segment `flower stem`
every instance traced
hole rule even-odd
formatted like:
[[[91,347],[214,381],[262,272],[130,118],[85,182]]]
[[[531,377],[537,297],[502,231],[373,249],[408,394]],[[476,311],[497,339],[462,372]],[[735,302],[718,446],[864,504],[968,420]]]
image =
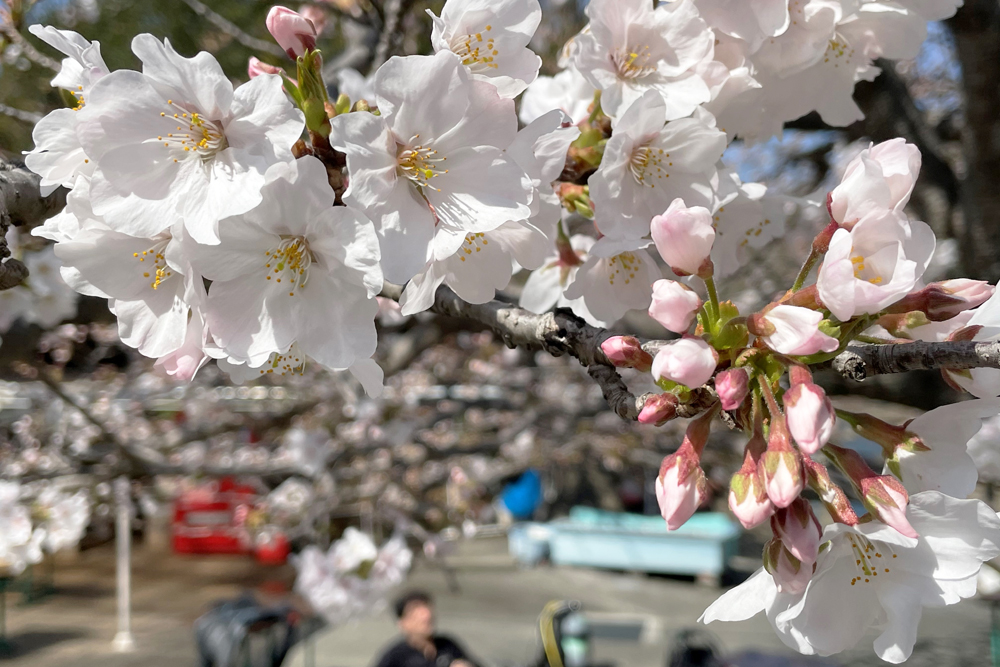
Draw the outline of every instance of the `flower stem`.
[[[710,313],[713,320],[713,324],[718,322],[720,318],[720,309],[717,291],[714,281],[714,277],[710,275],[704,279],[710,302]]]
[[[812,269],[820,258],[822,253],[817,252],[815,248],[813,248],[800,269],[791,289],[792,292],[796,292],[802,288]]]

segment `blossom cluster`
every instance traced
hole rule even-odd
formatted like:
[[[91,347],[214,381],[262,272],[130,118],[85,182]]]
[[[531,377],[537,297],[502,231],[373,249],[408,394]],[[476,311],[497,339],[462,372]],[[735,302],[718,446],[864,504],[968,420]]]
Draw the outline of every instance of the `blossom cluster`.
[[[385,606],[388,593],[403,581],[412,561],[412,554],[402,537],[394,536],[378,549],[369,536],[350,526],[344,532],[343,536],[325,552],[317,546],[307,546],[296,558],[295,563],[298,573],[294,589],[305,598],[317,613],[330,625],[337,626],[375,613]]]
[[[88,491],[81,490],[71,493],[53,483],[36,483],[31,489],[16,482],[0,481],[0,525],[4,526],[0,534],[0,570],[7,576],[20,574],[27,566],[40,563],[46,554],[53,554],[64,549],[75,547],[82,537],[90,521],[91,500]]]
[[[746,529],[769,523],[773,537],[764,548],[762,569],[709,607],[702,620],[743,620],[763,610],[782,642],[805,654],[829,655],[853,647],[871,627],[881,631],[873,646],[880,657],[892,663],[905,661],[912,651],[922,607],[948,605],[975,594],[981,563],[1000,555],[1000,517],[983,502],[970,498],[979,475],[967,448],[986,420],[1000,411],[993,370],[943,370],[954,386],[982,397],[937,408],[899,427],[867,415],[836,409],[808,367],[832,359],[851,341],[880,344],[918,339],[955,340],[990,337],[1000,302],[993,286],[966,278],[926,284],[921,280],[935,247],[935,237],[925,223],[908,218],[904,209],[920,170],[920,154],[901,138],[871,146],[854,159],[828,198],[829,224],[815,237],[810,254],[791,288],[757,312],[743,316],[731,302],[720,302],[714,289],[711,254],[715,239],[709,215],[674,205],[651,221],[652,238],[661,256],[678,275],[697,275],[706,286],[706,301],[688,285],[664,279],[655,284],[650,316],[683,337],[655,347],[655,356],[634,337],[610,337],[602,349],[616,365],[649,373],[664,392],[647,400],[638,420],[659,425],[675,417],[680,407],[711,383],[711,407],[690,423],[681,447],[663,460],[655,489],[668,530],[679,529],[707,498],[707,479],[699,464],[717,414],[724,410],[747,437],[742,466],[730,481],[729,507]],[[884,450],[879,473],[856,451],[832,443],[838,419]],[[847,490],[835,481],[830,465],[850,484]],[[824,529],[817,512],[832,520]],[[816,282],[806,285],[817,262]]]
[[[668,529],[679,528],[707,498],[707,481],[699,463],[712,426],[722,411],[748,438],[742,467],[731,480],[730,507],[746,528],[771,522],[762,571],[707,610],[705,620],[736,620],[764,610],[781,639],[802,653],[828,655],[854,645],[871,626],[883,629],[874,648],[893,663],[910,656],[921,606],[952,604],[973,594],[981,563],[1000,554],[1000,518],[980,501],[968,500],[976,473],[965,448],[982,419],[999,413],[1000,371],[947,370],[949,382],[979,397],[899,426],[835,409],[809,370],[855,342],[988,339],[999,336],[993,286],[969,279],[923,284],[936,242],[929,227],[905,211],[921,165],[918,150],[900,138],[871,146],[858,155],[827,199],[828,224],[820,231],[793,286],[759,311],[745,314],[719,296],[716,283],[780,233],[797,202],[742,180],[720,160],[734,136],[750,142],[775,136],[785,123],[815,110],[830,125],[846,125],[862,117],[851,96],[855,82],[875,77],[874,60],[914,56],[930,21],[950,17],[957,3],[908,0],[590,0],[587,26],[564,47],[556,77],[538,76],[541,60],[527,47],[542,17],[537,0],[448,0],[433,21],[432,54],[389,58],[370,78],[341,76],[342,95],[329,99],[313,21],[281,6],[271,9],[266,26],[295,64],[296,79],[274,65],[251,60],[248,82],[235,88],[209,53],[184,58],[166,41],[139,34],[131,44],[143,70],[108,71],[98,46],[73,33],[35,26],[31,32],[68,56],[54,82],[74,104],[39,121],[27,162],[47,188],[70,187],[67,208],[34,233],[54,242],[64,280],[80,293],[109,299],[122,340],[180,379],[190,379],[211,358],[238,383],[266,374],[299,374],[309,359],[330,370],[350,370],[372,395],[382,390],[375,322],[385,281],[403,286],[399,303],[403,316],[430,309],[442,284],[468,303],[486,303],[522,269],[530,270],[519,303],[533,312],[564,306],[591,323],[608,325],[637,308],[680,337],[651,347],[631,337],[610,337],[601,346],[607,361],[649,374],[663,392],[647,397],[638,421],[659,425],[700,404],[678,451],[664,459],[655,489]],[[327,554],[310,547],[300,558],[300,589],[334,623],[357,614],[407,570],[409,554],[400,543],[379,552],[359,534],[350,533]],[[830,442],[838,418],[885,449],[881,474],[855,452]],[[816,493],[832,522],[824,529],[805,490]],[[830,476],[830,464],[850,483],[846,491]]]

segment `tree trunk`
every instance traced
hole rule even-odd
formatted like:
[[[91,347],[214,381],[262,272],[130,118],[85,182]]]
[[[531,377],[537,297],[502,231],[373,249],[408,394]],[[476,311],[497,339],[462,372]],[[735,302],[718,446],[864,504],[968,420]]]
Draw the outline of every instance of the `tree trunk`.
[[[954,35],[962,71],[966,121],[962,138],[967,170],[962,190],[963,227],[959,238],[964,275],[971,278],[987,279],[995,283],[1000,277],[1000,3],[996,0],[968,0],[949,23]]]

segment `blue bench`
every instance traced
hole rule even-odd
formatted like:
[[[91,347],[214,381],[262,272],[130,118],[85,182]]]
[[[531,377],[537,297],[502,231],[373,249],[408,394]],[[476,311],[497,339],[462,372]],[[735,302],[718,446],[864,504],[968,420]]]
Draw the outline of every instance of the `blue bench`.
[[[508,533],[510,553],[523,564],[533,564],[546,554],[554,564],[680,575],[692,575],[715,581],[723,572],[730,557],[736,554],[740,527],[725,513],[697,513],[680,529],[669,533],[661,517],[602,511],[585,507],[573,507],[569,517],[542,524],[516,524]]]

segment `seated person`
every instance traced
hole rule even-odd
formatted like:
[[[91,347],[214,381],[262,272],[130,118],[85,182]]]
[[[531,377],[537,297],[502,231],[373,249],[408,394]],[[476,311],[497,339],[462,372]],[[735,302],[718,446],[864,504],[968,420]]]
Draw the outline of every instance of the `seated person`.
[[[413,591],[402,596],[395,604],[395,610],[398,620],[398,626],[403,636],[400,640],[388,648],[377,663],[377,667],[477,667],[460,646],[451,639],[435,633],[435,622],[433,602],[429,594],[419,591]]]

